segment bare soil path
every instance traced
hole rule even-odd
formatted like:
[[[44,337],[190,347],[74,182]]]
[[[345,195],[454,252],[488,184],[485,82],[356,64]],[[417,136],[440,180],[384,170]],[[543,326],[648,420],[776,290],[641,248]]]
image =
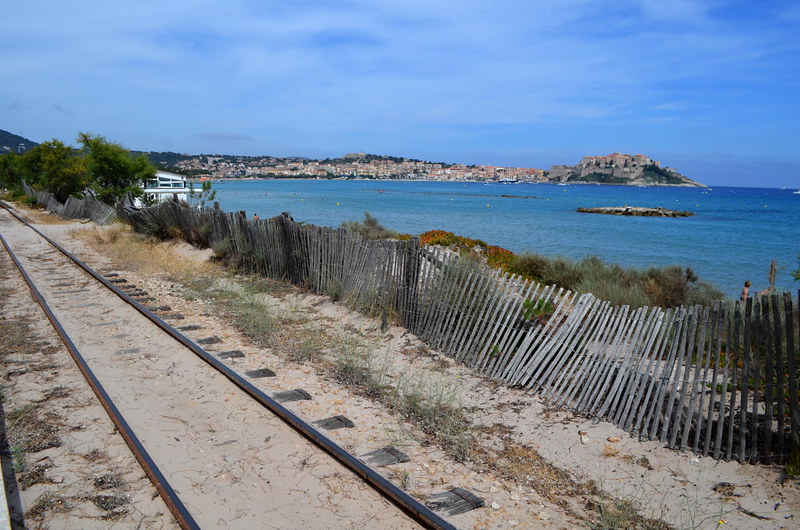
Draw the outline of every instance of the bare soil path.
[[[372,524],[384,528],[409,528],[418,526],[364,483],[246,395],[183,346],[75,266],[66,265],[64,257],[3,211],[0,216],[3,234],[62,325],[160,469],[181,497],[200,528],[255,528],[322,527],[359,528]]]

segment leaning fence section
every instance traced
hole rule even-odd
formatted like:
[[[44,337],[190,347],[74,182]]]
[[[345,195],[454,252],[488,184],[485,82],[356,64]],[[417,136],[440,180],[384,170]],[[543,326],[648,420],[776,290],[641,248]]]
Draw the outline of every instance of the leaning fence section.
[[[62,204],[54,197],[52,193],[44,191],[36,191],[30,186],[23,181],[23,190],[27,196],[36,197],[37,201],[44,206],[45,210],[53,213],[64,219],[90,219],[96,223],[102,225],[108,224],[117,219],[117,214],[114,208],[105,204],[91,196],[87,196],[79,199],[71,196],[67,198],[66,202]]]
[[[642,439],[657,439],[670,447],[728,460],[781,463],[800,448],[798,365],[800,326],[797,304],[788,293],[707,307],[658,308],[614,306],[593,296],[542,285],[489,267],[479,260],[445,249],[420,246],[417,237],[406,241],[369,241],[346,230],[296,224],[287,215],[250,222],[243,213],[227,213],[214,209],[191,209],[169,201],[149,209],[118,208],[118,213],[139,231],[162,237],[181,236],[196,244],[208,246],[240,269],[295,283],[315,293],[327,295],[360,312],[404,326],[432,346],[498,382],[536,392],[553,403],[587,416],[609,421]]]

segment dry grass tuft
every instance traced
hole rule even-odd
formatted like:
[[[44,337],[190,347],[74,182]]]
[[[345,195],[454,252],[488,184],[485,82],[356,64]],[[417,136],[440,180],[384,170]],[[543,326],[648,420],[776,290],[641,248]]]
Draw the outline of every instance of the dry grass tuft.
[[[32,468],[20,473],[17,477],[18,482],[21,489],[24,490],[36,484],[54,484],[53,480],[47,476],[47,471],[53,467],[52,462],[45,460],[45,461],[36,465]]]
[[[18,317],[9,319],[0,319],[0,361],[7,362],[8,357],[19,355],[23,355],[34,350],[38,344],[32,342],[31,333],[28,326],[27,319]],[[5,293],[0,293],[0,297],[4,294]]]
[[[412,421],[436,443],[458,462],[473,461],[476,448],[475,433],[476,428],[467,409],[463,406],[461,398],[462,387],[458,383],[450,381],[440,373],[430,370],[417,370],[402,375],[396,386],[388,392],[389,397],[388,404],[407,419]]]
[[[100,449],[95,448],[91,450],[84,455],[83,456],[87,461],[96,463],[110,460],[109,456]]]
[[[18,448],[26,453],[34,453],[47,449],[61,446],[58,430],[50,418],[46,420],[41,417],[39,409],[36,405],[31,404],[20,408],[12,410],[6,417],[9,446]]]
[[[136,271],[174,281],[187,281],[192,278],[203,277],[218,277],[223,275],[221,266],[208,262],[199,262],[181,255],[178,250],[178,245],[183,243],[172,241],[162,241],[135,233],[127,225],[114,224],[107,227],[94,227],[74,231],[73,236],[85,242],[96,251],[109,258],[122,269]]]
[[[663,521],[645,518],[638,514],[637,506],[629,500],[608,497],[601,495],[589,506],[593,508],[599,513],[599,519],[593,527],[595,528],[627,530],[672,530],[674,527]]]
[[[44,527],[42,524],[48,514],[68,512],[70,509],[70,505],[66,499],[60,496],[48,492],[39,497],[25,514],[25,520],[39,523],[38,528]]]
[[[616,447],[606,444],[605,444],[603,448],[603,457],[608,458],[616,456],[620,451]]]
[[[113,512],[130,501],[126,496],[120,495],[97,495],[90,498],[91,501],[99,508],[108,512]]]
[[[115,489],[121,487],[123,483],[122,479],[118,475],[114,473],[106,473],[96,477],[93,481],[93,485],[97,488],[102,490]]]
[[[284,356],[291,361],[300,363],[314,361],[319,361],[323,356],[326,342],[330,341],[328,334],[323,331],[305,326],[299,326],[293,328],[282,326],[276,331],[271,344],[274,351],[280,355]]]
[[[68,224],[75,221],[71,220],[65,220],[52,213],[45,211],[43,205],[30,206],[23,203],[18,203],[14,204],[14,208],[25,210],[25,216],[30,220],[37,224],[45,225]]]
[[[567,472],[542,458],[536,450],[528,446],[515,442],[509,437],[503,437],[502,442],[502,449],[495,454],[488,453],[484,457],[485,462],[499,477],[517,484],[526,486],[534,490],[544,498],[555,503],[561,503],[561,499],[566,495],[574,496],[587,494],[593,491],[592,485],[581,484],[574,481]]]

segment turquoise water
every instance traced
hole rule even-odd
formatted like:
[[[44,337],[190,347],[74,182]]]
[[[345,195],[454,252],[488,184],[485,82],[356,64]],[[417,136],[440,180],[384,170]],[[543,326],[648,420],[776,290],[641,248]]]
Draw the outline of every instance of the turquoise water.
[[[435,182],[275,180],[216,181],[217,199],[225,211],[245,210],[250,217],[254,212],[264,219],[289,210],[296,221],[335,227],[347,220],[360,220],[367,210],[389,228],[402,233],[418,234],[433,229],[442,229],[520,252],[527,251],[578,258],[593,254],[624,266],[677,265],[693,268],[699,276],[735,298],[745,280],[752,281],[754,290],[766,289],[770,260],[779,261],[777,285],[781,290],[796,290],[800,285],[789,273],[797,268],[800,251],[800,195],[793,195],[794,190],[718,187],[712,189],[577,185],[563,186],[547,184],[495,184]],[[697,215],[687,218],[647,218],[576,213],[576,208],[625,205],[690,210]]]

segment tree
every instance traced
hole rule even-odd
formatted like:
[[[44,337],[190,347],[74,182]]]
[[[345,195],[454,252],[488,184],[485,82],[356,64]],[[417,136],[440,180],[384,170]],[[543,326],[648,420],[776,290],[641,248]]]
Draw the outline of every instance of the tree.
[[[134,156],[119,144],[107,141],[104,137],[87,133],[80,133],[78,139],[82,145],[87,157],[87,174],[89,185],[99,200],[112,205],[116,199],[130,193],[134,196],[139,196],[143,194],[142,183],[147,180],[155,177],[156,169],[145,155]]]
[[[189,197],[192,199],[197,199],[199,208],[205,207],[206,203],[215,199],[216,195],[216,190],[212,190],[212,183],[209,181],[203,181],[201,185],[201,190],[195,190],[193,182],[190,182],[190,190]]]
[[[13,152],[0,156],[0,189],[4,189],[16,195],[22,194],[21,182],[19,169],[21,156]]]
[[[57,139],[42,143],[26,152],[21,158],[22,177],[37,190],[48,191],[60,202],[65,202],[70,195],[84,190],[86,186],[85,173],[85,161],[75,151],[71,146],[67,146]]]

